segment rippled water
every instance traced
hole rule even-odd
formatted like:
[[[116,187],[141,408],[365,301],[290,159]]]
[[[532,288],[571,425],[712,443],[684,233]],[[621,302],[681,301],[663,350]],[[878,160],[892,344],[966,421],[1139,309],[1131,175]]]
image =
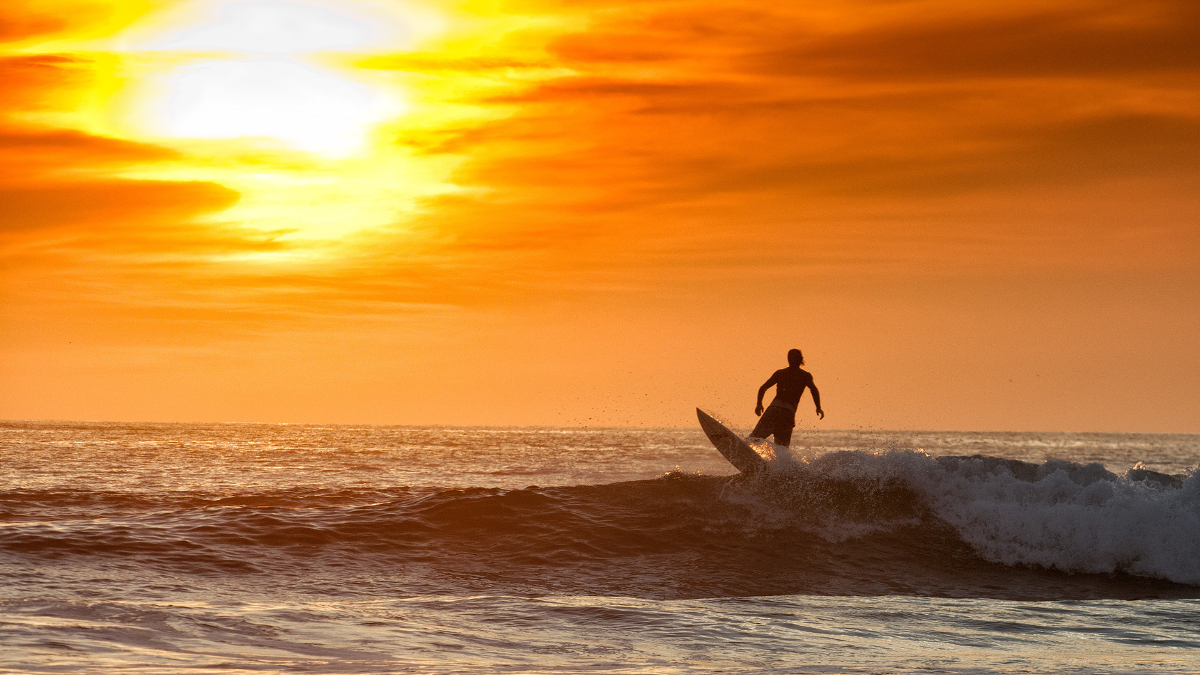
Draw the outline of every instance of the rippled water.
[[[0,672],[513,672],[1198,672],[1200,643],[1200,435],[807,432],[797,435],[791,452],[764,446],[774,469],[757,480],[741,479],[696,430],[652,430],[3,423],[0,437]]]

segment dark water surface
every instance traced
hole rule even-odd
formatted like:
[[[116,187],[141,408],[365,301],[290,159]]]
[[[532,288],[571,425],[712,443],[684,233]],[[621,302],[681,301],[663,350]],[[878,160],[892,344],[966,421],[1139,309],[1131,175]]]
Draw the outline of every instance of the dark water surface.
[[[696,430],[461,428],[9,422],[0,426],[0,672],[637,672],[1200,672],[1200,435],[895,432],[804,432],[789,451],[765,446],[773,471],[752,481],[739,477]]]

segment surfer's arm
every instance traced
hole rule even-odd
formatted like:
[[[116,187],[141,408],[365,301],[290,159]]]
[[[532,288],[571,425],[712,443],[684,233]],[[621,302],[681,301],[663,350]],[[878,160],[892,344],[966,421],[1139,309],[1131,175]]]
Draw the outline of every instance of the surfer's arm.
[[[810,382],[808,386],[811,391],[812,397],[814,401],[816,412],[820,419],[823,419],[824,415],[820,402],[820,395],[815,383]]]
[[[767,390],[777,382],[777,377],[778,373],[775,373],[762,385],[758,391],[757,400],[755,411],[756,416],[762,414],[763,410],[763,398]]]

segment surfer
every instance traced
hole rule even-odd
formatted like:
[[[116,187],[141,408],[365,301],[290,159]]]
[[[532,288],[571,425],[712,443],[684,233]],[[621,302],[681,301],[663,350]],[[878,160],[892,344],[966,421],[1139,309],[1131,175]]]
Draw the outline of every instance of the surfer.
[[[775,444],[788,446],[795,423],[795,416],[798,404],[805,388],[811,389],[817,415],[823,420],[824,413],[821,408],[819,392],[810,373],[800,368],[804,363],[802,352],[798,349],[791,349],[787,354],[789,367],[776,371],[759,389],[755,414],[761,417],[751,434],[750,438],[761,439],[773,435]],[[771,386],[776,386],[776,396],[764,413],[763,396]]]

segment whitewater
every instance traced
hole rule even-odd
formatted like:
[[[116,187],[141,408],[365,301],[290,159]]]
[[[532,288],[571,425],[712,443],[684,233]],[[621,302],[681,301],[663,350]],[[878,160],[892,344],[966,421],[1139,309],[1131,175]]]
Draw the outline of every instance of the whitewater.
[[[761,445],[772,470],[749,479],[738,475],[697,430],[3,422],[0,436],[0,672],[198,673],[202,672],[429,673],[1200,672],[1200,435],[840,431],[798,430],[790,449]]]

